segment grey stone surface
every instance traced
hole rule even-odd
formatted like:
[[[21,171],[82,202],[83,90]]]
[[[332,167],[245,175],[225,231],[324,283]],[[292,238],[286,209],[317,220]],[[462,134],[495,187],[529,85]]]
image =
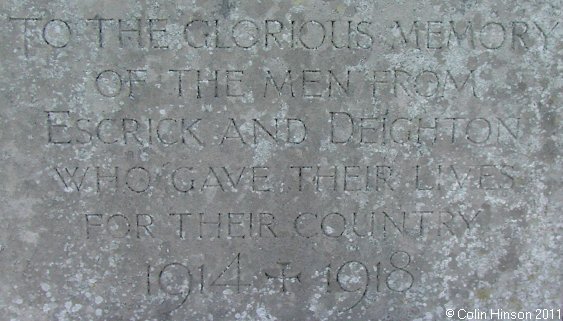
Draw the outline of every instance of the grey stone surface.
[[[517,320],[529,313],[551,320],[561,319],[561,143],[563,28],[561,1],[332,1],[310,0],[276,1],[78,1],[0,0],[0,182],[0,320],[446,320],[453,309],[453,319]]]

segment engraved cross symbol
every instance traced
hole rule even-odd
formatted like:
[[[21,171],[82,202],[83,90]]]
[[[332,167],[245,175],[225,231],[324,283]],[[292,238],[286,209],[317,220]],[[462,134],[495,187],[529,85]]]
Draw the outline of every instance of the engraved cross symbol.
[[[296,280],[300,283],[301,282],[300,278],[301,274],[301,272],[293,276],[290,276],[286,275],[287,268],[289,267],[290,263],[288,262],[277,262],[277,264],[281,266],[281,275],[275,276],[265,272],[266,277],[269,279],[278,279],[282,282],[282,287],[281,292],[284,293],[287,291],[286,280]]]

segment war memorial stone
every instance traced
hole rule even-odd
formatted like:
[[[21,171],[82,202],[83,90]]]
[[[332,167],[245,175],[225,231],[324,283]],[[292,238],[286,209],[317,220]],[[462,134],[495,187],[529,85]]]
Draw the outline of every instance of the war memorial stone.
[[[115,321],[144,320],[562,320],[562,200],[563,14],[561,0],[531,1],[418,0],[382,1],[103,0],[0,0],[0,269],[0,320],[102,320]]]

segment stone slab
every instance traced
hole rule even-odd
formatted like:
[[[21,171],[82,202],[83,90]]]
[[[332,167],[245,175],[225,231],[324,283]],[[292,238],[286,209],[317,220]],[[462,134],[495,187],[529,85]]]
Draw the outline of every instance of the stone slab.
[[[561,319],[562,150],[563,28],[561,1],[332,1],[310,0],[274,1],[135,1],[1,0],[0,5],[0,218],[0,309],[3,320],[455,320]]]

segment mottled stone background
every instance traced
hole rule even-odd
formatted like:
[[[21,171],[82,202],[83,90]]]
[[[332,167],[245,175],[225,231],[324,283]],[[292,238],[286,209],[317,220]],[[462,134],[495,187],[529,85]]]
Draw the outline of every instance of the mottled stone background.
[[[457,309],[490,313],[490,309],[512,312],[561,308],[561,164],[561,131],[563,28],[561,1],[237,1],[78,1],[0,0],[0,268],[0,320],[446,320],[446,309],[455,309],[454,320],[468,316]],[[217,21],[228,30],[238,21],[251,20],[260,27],[258,38],[248,37],[252,24],[243,21],[235,39],[250,48],[220,48],[212,34],[205,48],[191,48],[188,40],[203,46],[204,24],[195,23],[187,40],[184,28],[191,20]],[[351,48],[333,48],[331,21],[339,22],[341,37],[349,20],[352,30]],[[193,71],[184,75],[180,97],[177,71],[198,69],[205,80],[218,70],[218,95],[210,82],[202,82],[199,98]],[[265,43],[266,19],[284,23],[278,43]],[[269,69],[280,85],[287,69],[295,76],[278,95],[272,85],[264,92]],[[275,141],[252,122],[254,118],[271,130],[279,118],[280,139]],[[351,71],[348,94],[334,83],[328,89],[329,69],[340,82]],[[461,34],[469,21],[474,29],[474,41],[454,38],[451,25]],[[129,30],[141,18],[141,39],[133,32],[117,33],[119,18]],[[290,39],[291,20],[296,28],[313,19],[303,30],[303,39]],[[177,126],[186,126],[201,118],[192,128],[201,144],[186,130],[181,141]],[[325,176],[336,170],[336,188],[329,177],[312,180],[318,165]],[[148,119],[161,125],[148,141]],[[232,70],[230,94],[242,97],[227,97],[226,70]],[[372,128],[386,122],[386,141]],[[302,48],[323,40],[321,23],[326,33],[323,44],[316,49]],[[308,130],[305,141],[298,143],[302,122]],[[350,116],[354,116],[354,137],[344,144],[350,134]],[[151,22],[154,32],[151,43],[148,19],[168,19]],[[437,74],[443,92],[433,93]],[[436,122],[440,124],[439,134],[427,128]],[[440,169],[443,174],[440,189],[435,178]],[[117,184],[106,176],[117,170]],[[308,80],[321,80],[303,85],[303,69]],[[286,133],[291,118],[296,132]],[[221,219],[221,227],[207,223]],[[389,137],[393,120],[396,132]],[[303,181],[299,189],[299,165]]]

